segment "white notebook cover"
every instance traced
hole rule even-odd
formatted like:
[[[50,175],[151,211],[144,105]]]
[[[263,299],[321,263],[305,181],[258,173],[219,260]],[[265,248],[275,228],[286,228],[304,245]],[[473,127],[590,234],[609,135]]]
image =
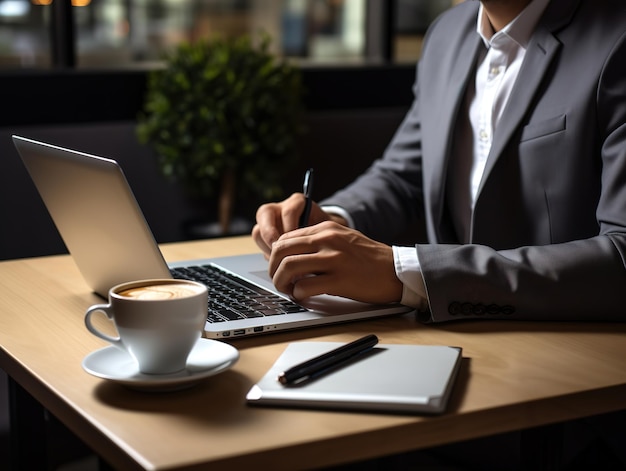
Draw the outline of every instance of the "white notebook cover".
[[[381,411],[437,414],[444,412],[461,362],[462,350],[458,347],[423,345],[402,345],[380,344],[350,363],[309,382],[285,386],[276,379],[280,373],[297,364],[343,345],[335,342],[296,342],[289,345],[268,372],[247,394],[248,404],[259,405]]]

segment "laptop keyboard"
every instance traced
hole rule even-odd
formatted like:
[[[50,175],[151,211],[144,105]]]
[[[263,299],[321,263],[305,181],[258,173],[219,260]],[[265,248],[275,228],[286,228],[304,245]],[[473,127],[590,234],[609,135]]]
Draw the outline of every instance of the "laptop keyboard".
[[[207,286],[209,298],[208,314],[207,318],[209,322],[214,323],[251,318],[282,315],[300,312],[307,312],[306,308],[222,270],[212,265],[204,265],[170,269],[174,278],[201,282]]]

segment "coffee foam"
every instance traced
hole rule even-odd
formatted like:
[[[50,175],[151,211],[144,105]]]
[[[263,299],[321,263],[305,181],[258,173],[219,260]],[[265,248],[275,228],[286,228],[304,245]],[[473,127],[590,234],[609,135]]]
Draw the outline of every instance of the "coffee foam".
[[[188,297],[196,294],[200,291],[197,287],[187,284],[170,283],[168,284],[163,284],[147,285],[130,288],[120,291],[117,294],[124,297],[142,300],[158,300],[182,298]]]

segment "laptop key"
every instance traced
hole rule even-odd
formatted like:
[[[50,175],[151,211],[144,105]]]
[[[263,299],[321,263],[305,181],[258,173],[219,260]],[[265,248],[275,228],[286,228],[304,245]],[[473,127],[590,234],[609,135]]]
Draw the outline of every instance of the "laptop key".
[[[222,322],[226,321],[226,319],[212,312],[209,312],[207,316],[207,318],[208,322],[213,323]]]
[[[208,322],[223,322],[227,320],[236,320],[246,318],[281,315],[307,311],[306,309],[293,302],[246,281],[236,277],[212,265],[189,267],[171,269],[174,278],[178,278],[198,281],[207,285],[209,292],[209,313],[207,318]]]
[[[229,320],[235,320],[242,319],[242,316],[240,315],[236,312],[229,309],[221,308],[220,309],[216,309],[214,312],[219,315],[224,317]]]
[[[258,311],[263,314],[265,316],[271,316],[284,314],[285,312],[279,309],[266,308]]]
[[[291,306],[283,306],[283,310],[287,313],[295,313],[304,312],[308,311],[304,308],[298,305],[295,304]]]

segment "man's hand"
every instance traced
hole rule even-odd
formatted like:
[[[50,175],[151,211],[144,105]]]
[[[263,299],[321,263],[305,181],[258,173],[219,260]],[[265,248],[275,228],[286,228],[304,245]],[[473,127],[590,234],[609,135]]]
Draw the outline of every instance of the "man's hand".
[[[303,193],[295,193],[280,203],[270,203],[260,206],[256,214],[256,224],[253,228],[252,233],[253,238],[268,259],[272,249],[272,244],[278,240],[282,235],[298,228],[299,219],[304,209],[305,203],[305,199]],[[330,219],[330,216],[323,211],[316,203],[312,203],[311,211],[308,224],[313,225]]]
[[[296,229],[293,222],[297,220],[298,213],[287,219],[288,226],[281,218],[283,232],[271,246],[269,258],[270,274],[277,289],[298,300],[321,294],[337,295],[369,303],[381,303],[400,302],[402,295],[402,285],[395,273],[393,254],[390,246],[371,240],[359,232],[332,221],[325,221],[306,228]],[[294,209],[303,208],[303,199],[299,203],[292,201]],[[277,216],[286,212],[274,211],[274,221],[281,219]],[[317,211],[312,211],[312,219],[321,217]],[[277,221],[274,226],[278,227]]]

